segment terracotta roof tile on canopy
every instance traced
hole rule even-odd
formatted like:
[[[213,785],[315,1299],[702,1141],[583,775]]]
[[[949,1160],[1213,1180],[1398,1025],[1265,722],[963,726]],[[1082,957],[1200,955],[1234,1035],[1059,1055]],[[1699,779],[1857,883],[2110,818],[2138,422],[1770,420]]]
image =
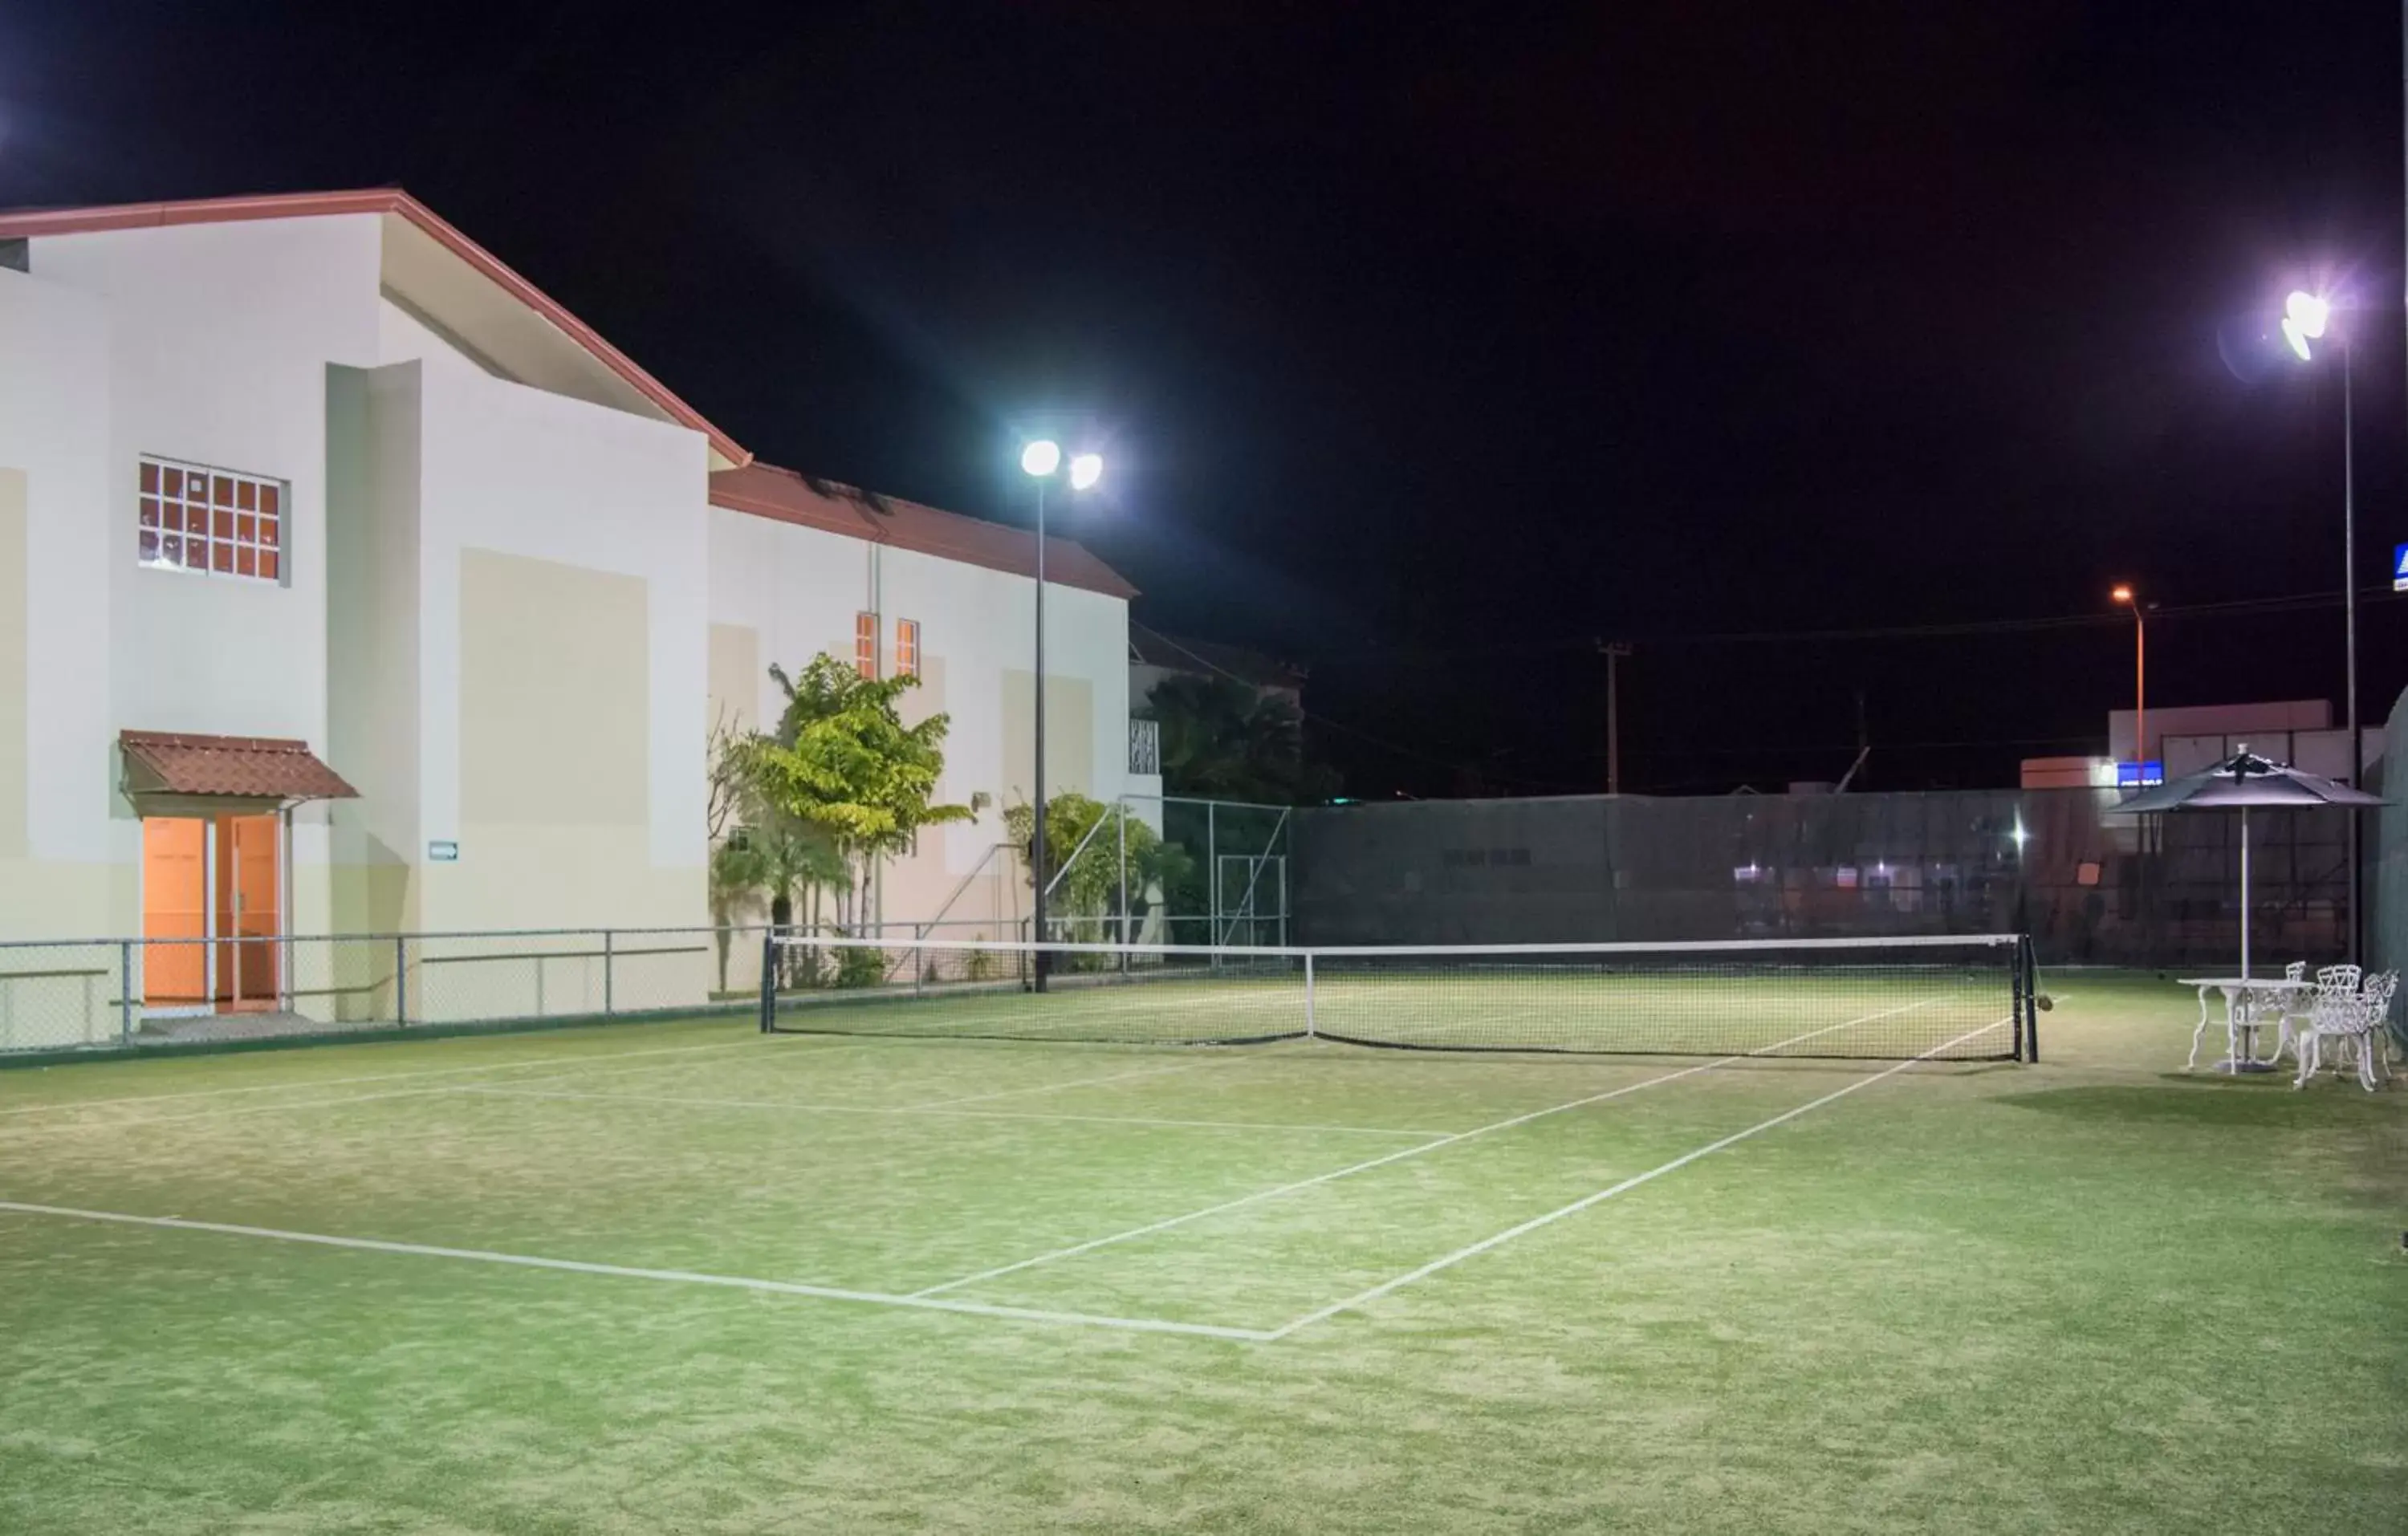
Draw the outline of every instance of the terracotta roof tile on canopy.
[[[120,738],[128,770],[129,788],[136,793],[272,799],[287,801],[357,797],[357,792],[308,749],[302,740],[149,732],[127,730]]]
[[[1031,532],[808,476],[757,461],[744,467],[717,471],[710,476],[710,503],[724,509],[816,528],[1009,573],[1034,577],[1035,540]],[[1111,567],[1076,542],[1049,537],[1046,543],[1047,581],[1124,598],[1136,596],[1137,589]]]

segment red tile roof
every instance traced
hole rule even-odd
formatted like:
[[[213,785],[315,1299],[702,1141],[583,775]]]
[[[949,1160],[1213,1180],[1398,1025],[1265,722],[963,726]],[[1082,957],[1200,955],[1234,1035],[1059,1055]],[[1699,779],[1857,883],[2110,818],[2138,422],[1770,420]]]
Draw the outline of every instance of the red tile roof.
[[[308,750],[302,740],[151,732],[126,730],[120,737],[133,790],[141,792],[286,800],[301,800],[357,797],[357,792]]]
[[[732,510],[802,525],[1018,575],[1034,577],[1036,540],[1030,532],[822,480],[756,461],[746,467],[710,475],[710,504]],[[1137,589],[1111,567],[1075,541],[1049,537],[1046,542],[1047,581],[1125,599],[1137,596]]]
[[[340,192],[257,195],[92,207],[0,211],[0,238],[34,237],[142,227],[363,213],[392,214],[416,226],[522,304],[534,310],[679,423],[705,435],[723,458],[734,465],[749,464],[752,455],[590,327],[515,271],[400,188],[382,188]]]

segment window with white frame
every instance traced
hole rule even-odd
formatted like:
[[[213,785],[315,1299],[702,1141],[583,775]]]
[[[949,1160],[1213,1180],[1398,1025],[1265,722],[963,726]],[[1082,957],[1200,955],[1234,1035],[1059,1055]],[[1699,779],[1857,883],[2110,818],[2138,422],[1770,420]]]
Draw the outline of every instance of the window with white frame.
[[[865,679],[875,680],[879,674],[879,615],[872,611],[863,610],[856,613],[854,664],[858,674]]]
[[[144,566],[278,582],[283,579],[282,536],[289,512],[289,489],[282,481],[146,455],[139,460],[137,559]]]
[[[920,676],[920,627],[917,620],[897,620],[895,651],[895,666],[896,676]]]

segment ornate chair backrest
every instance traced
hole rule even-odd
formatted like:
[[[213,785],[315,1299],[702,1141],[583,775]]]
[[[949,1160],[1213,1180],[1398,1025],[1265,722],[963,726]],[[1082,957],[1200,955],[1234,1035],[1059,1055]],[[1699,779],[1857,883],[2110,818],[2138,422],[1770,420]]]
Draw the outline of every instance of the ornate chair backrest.
[[[2309,1009],[2310,1021],[2318,1027],[2346,1027],[2351,1025],[2359,1007],[2358,987],[2360,969],[2357,966],[2336,965],[2317,969],[2314,994]]]
[[[2361,1016],[2366,1027],[2371,1030],[2381,1029],[2386,1026],[2390,1006],[2399,980],[2399,971],[2391,970],[2368,976],[2360,994]]]
[[[2293,961],[2286,965],[2285,971],[2285,979],[2294,983],[2305,980],[2306,961]]]

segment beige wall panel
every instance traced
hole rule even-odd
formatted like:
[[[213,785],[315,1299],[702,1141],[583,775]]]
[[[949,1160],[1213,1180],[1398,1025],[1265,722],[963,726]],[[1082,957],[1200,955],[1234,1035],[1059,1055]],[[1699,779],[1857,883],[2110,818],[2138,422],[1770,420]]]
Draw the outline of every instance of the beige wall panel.
[[[759,703],[766,677],[758,632],[752,626],[714,624],[709,627],[709,726],[724,725],[737,732],[767,727],[759,719]]]
[[[0,859],[22,859],[27,854],[27,713],[30,642],[27,631],[27,481],[22,470],[0,467]],[[0,928],[0,932],[33,932],[40,928]]]
[[[1094,795],[1095,689],[1088,680],[1048,675],[1046,689],[1048,753],[1046,778],[1049,797],[1068,792]],[[996,800],[999,808],[1034,799],[1033,673],[1009,668],[1003,673],[1003,759]],[[969,784],[959,792],[985,786]]]
[[[499,825],[646,828],[649,821],[649,650],[646,583],[641,579],[477,549],[462,551],[460,598],[460,764],[462,828]],[[650,868],[647,845],[638,850],[636,868]]]

